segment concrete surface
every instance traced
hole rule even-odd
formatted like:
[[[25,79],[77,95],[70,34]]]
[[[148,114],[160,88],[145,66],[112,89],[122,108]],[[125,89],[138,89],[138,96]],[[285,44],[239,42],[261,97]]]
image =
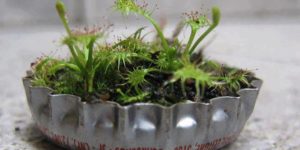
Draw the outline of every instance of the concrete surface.
[[[235,143],[225,148],[225,150],[300,150],[300,87],[300,24],[250,24],[246,25],[230,24],[220,26],[215,34],[213,43],[206,50],[206,56],[213,59],[218,59],[229,64],[239,67],[247,68],[256,72],[257,76],[264,80],[263,88],[258,99],[256,107],[244,130]],[[59,148],[45,140],[36,129],[33,125],[25,97],[21,79],[25,74],[25,70],[29,69],[29,64],[37,57],[43,54],[59,55],[58,53],[64,51],[59,48],[58,40],[63,34],[61,28],[53,27],[26,27],[22,28],[12,28],[0,29],[0,101],[0,150],[54,150]]]

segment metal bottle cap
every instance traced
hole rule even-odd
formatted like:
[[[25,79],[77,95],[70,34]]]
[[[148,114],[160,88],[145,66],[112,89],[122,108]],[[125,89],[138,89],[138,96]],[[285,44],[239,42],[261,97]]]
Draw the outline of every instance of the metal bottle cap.
[[[61,94],[57,95],[51,94],[51,89],[43,87],[32,87],[29,78],[24,78],[23,80],[28,102],[34,121],[43,134],[53,142],[63,147],[72,149],[91,150],[189,150],[218,149],[234,141],[239,135],[252,112],[262,83],[259,79],[252,81],[253,88],[242,89],[238,91],[238,97],[224,96],[211,99],[209,103],[198,103],[189,101],[185,103],[179,103],[169,107],[165,107],[160,105],[147,103],[139,103],[126,106],[122,106],[113,102],[86,103],[81,101],[80,97],[72,95],[65,95]]]

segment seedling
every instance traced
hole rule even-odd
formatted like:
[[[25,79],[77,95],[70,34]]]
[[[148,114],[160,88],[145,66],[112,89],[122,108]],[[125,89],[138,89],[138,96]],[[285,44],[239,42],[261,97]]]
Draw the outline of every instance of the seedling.
[[[163,30],[152,16],[152,12],[147,9],[147,4],[139,5],[133,0],[116,0],[114,6],[115,10],[119,11],[123,14],[128,15],[132,13],[142,16],[152,24],[157,33],[157,39],[151,42],[144,41],[145,34],[143,32],[145,27],[138,28],[136,32],[129,36],[114,43],[100,43],[98,39],[104,39],[106,34],[99,28],[86,28],[82,30],[72,30],[66,17],[66,9],[61,0],[57,0],[56,7],[59,16],[63,24],[67,34],[63,42],[69,49],[71,57],[64,59],[53,58],[49,56],[38,60],[33,66],[33,76],[32,81],[35,86],[46,86],[52,88],[56,94],[73,94],[82,97],[82,100],[88,102],[97,100],[114,101],[124,105],[140,102],[147,102],[156,103],[164,105],[170,105],[188,100],[199,102],[206,102],[211,96],[207,98],[208,93],[213,96],[226,96],[235,95],[238,90],[242,88],[249,87],[253,76],[250,72],[228,67],[215,61],[205,59],[202,54],[198,55],[194,55],[199,45],[219,24],[221,14],[219,8],[213,7],[211,20],[204,15],[198,12],[185,13],[186,17],[176,28],[173,35],[170,39],[164,35]],[[186,44],[179,42],[178,37],[185,25],[192,30]],[[195,59],[191,57],[199,56]],[[200,34],[199,38],[196,34]]]

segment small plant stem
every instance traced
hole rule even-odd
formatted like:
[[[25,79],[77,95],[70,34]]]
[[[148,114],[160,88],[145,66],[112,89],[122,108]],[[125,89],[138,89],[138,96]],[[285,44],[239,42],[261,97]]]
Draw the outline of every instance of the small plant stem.
[[[212,18],[213,22],[211,26],[199,37],[192,47],[190,51],[190,55],[196,48],[210,32],[214,30],[215,27],[219,24],[221,15],[220,11],[218,7],[213,7],[212,12]]]
[[[124,94],[122,90],[118,88],[117,90],[116,88],[116,92],[120,94],[121,94],[121,96],[125,97],[126,96],[125,92]]]
[[[164,48],[167,52],[170,48],[167,41],[164,36],[162,31],[159,26],[156,22],[151,16],[147,15],[142,15],[151,22],[156,30],[157,30],[157,32],[161,40],[163,48]]]
[[[88,55],[88,59],[86,65],[87,70],[91,72],[88,73],[87,79],[88,83],[87,81],[88,87],[88,93],[92,93],[94,90],[93,86],[94,78],[95,72],[94,74],[93,68],[94,70],[93,65],[93,47],[96,40],[94,37],[90,42],[87,47],[88,47],[89,51]]]
[[[93,50],[94,48],[93,47],[96,40],[94,37],[89,43],[87,47],[89,51],[88,53],[88,57],[87,61],[86,66],[88,69],[92,69],[93,57]]]
[[[209,27],[197,40],[192,47],[189,52],[191,54],[196,48],[200,43],[200,42],[204,41],[202,40],[205,39],[206,36],[212,31],[213,31],[213,29],[218,25],[213,25]]]
[[[185,49],[184,52],[185,55],[188,55],[190,51],[190,48],[193,42],[197,32],[197,30],[191,27],[191,34],[189,40]]]
[[[73,57],[75,62],[80,69],[82,74],[85,79],[85,83],[84,88],[86,92],[86,94],[87,96],[89,92],[90,94],[93,90],[93,78],[89,78],[89,74],[85,68],[83,66],[79,60],[78,56],[76,54],[74,49],[71,44],[67,44]]]
[[[87,79],[87,84],[88,90],[87,88],[88,93],[92,93],[93,91],[93,77],[94,79],[93,75],[89,75]]]
[[[72,36],[72,33],[67,20],[66,14],[66,10],[64,5],[62,1],[61,0],[57,0],[56,3],[56,8],[60,18],[63,24],[65,29],[66,29],[67,32],[70,37]]]
[[[83,74],[86,74],[86,70],[85,69],[79,60],[78,56],[76,54],[74,49],[71,44],[67,44],[70,51],[78,67],[79,67]]]
[[[56,3],[56,8],[62,22],[67,32],[69,37],[72,38],[72,36],[73,36],[66,17],[66,10],[64,5],[62,1],[61,0],[57,0]],[[76,63],[83,73],[85,74],[86,72],[83,66],[80,62],[78,57],[72,45],[72,44],[68,43],[70,44],[67,44],[69,49],[70,49],[70,51]]]

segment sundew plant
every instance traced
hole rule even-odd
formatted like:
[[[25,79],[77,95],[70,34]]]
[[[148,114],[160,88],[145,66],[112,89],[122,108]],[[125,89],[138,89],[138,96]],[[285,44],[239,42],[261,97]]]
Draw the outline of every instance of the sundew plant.
[[[146,4],[139,5],[135,0],[116,0],[113,8],[125,15],[129,15],[133,14],[142,16],[151,24],[156,31],[157,35],[155,40],[149,42],[144,40],[145,35],[143,27],[139,28],[129,36],[113,43],[107,43],[103,42],[107,34],[100,28],[85,28],[81,30],[72,30],[68,22],[66,15],[66,9],[61,0],[57,0],[56,5],[56,9],[67,34],[61,42],[67,46],[70,52],[70,57],[63,59],[54,58],[49,56],[38,59],[32,66],[33,73],[32,78],[32,84],[35,86],[44,86],[52,88],[55,94],[73,94],[81,97],[83,101],[89,102],[96,101],[113,101],[123,105],[140,102],[149,103],[155,103],[167,106],[188,100],[198,102],[209,102],[209,99],[220,96],[235,96],[238,90],[249,87],[251,81],[254,77],[252,73],[248,71],[229,67],[212,60],[208,60],[203,57],[202,51],[198,52],[197,49],[204,39],[219,25],[221,14],[219,8],[213,7],[211,11],[211,20],[205,15],[198,12],[184,13],[186,17],[176,29],[173,37],[166,37],[162,28],[159,24],[152,16],[153,12],[148,10]],[[178,36],[183,27],[188,27],[190,32],[186,43],[182,43]]]

